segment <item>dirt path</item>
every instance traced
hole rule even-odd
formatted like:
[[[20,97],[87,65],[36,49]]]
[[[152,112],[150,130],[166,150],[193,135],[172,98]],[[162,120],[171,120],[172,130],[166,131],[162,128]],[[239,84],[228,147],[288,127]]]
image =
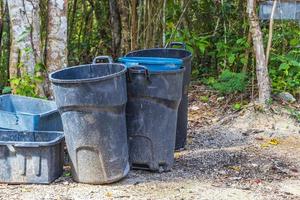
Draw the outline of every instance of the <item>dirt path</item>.
[[[228,199],[271,199],[300,199],[300,125],[294,120],[279,106],[274,107],[277,112],[269,114],[258,112],[254,112],[251,106],[240,112],[233,112],[226,114],[217,104],[212,94],[209,101],[205,103],[196,100],[201,94],[194,93],[191,97],[189,135],[187,149],[175,154],[176,161],[174,168],[171,172],[161,174],[142,171],[131,171],[126,179],[112,185],[98,186],[74,183],[70,177],[62,177],[50,185],[0,185],[0,199],[209,199],[223,200]]]

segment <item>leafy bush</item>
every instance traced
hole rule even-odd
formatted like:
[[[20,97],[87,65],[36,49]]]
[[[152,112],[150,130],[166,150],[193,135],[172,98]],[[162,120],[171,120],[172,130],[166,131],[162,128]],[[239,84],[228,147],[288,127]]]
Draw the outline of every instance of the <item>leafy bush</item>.
[[[239,92],[244,92],[246,88],[248,83],[247,79],[247,75],[244,73],[238,73],[232,72],[229,70],[224,70],[219,77],[219,78],[216,82],[212,84],[212,87],[217,90],[223,94],[229,94]]]
[[[37,97],[39,97],[38,86],[39,84],[43,83],[44,79],[42,75],[42,73],[45,69],[44,65],[43,65],[39,63],[35,65],[35,71],[33,75],[28,74],[27,72],[23,72],[21,76],[20,77],[16,76],[13,77],[9,80],[12,88],[11,88],[13,93],[16,94],[24,96]],[[18,68],[22,68],[24,67],[21,62],[18,66]]]
[[[273,90],[276,94],[276,92],[287,91],[293,94],[293,95],[297,95],[300,94],[300,64],[298,56],[299,56],[300,52],[298,51],[292,51],[285,55],[275,55],[273,56],[271,61],[272,63],[270,71],[270,76],[272,80],[272,84]]]

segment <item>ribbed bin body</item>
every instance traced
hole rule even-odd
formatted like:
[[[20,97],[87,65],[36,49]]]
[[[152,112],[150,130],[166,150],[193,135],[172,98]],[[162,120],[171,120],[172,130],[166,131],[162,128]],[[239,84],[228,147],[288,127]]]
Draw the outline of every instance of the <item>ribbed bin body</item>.
[[[178,107],[180,103],[182,93],[181,91],[184,69],[179,69],[170,71],[158,72],[147,72],[146,74],[143,68],[136,67],[132,68],[128,68],[129,77],[127,82],[128,90],[128,101],[126,110],[127,122],[127,127],[129,142],[129,151],[130,161],[133,168],[150,170],[153,171],[169,171],[173,165],[174,159],[174,154],[176,131]]]
[[[115,64],[94,64],[92,65],[84,65],[76,67],[67,68],[50,74],[56,103],[61,114],[66,140],[68,150],[72,165],[72,174],[75,181],[94,184],[102,184],[114,182],[126,176],[129,170],[125,109],[127,100],[126,83],[126,69],[123,65]]]
[[[180,59],[183,61],[183,65],[185,69],[182,88],[182,98],[181,102],[179,106],[177,124],[176,145],[175,149],[179,149],[184,148],[184,147],[186,143],[187,132],[188,118],[188,89],[190,80],[191,68],[191,62],[192,56],[191,52],[188,51],[183,49],[163,48],[156,48],[152,49],[148,49],[135,51],[129,53],[124,57],[150,57],[171,58],[175,58]]]
[[[24,131],[63,131],[61,118],[57,109],[55,102],[41,99],[34,98],[15,95],[0,95],[0,129],[10,129]]]
[[[47,184],[52,182],[62,174],[63,170],[64,153],[63,150],[63,132],[26,132],[11,130],[12,131],[4,130],[0,130],[0,182],[3,183],[13,184],[26,183],[36,183]]]

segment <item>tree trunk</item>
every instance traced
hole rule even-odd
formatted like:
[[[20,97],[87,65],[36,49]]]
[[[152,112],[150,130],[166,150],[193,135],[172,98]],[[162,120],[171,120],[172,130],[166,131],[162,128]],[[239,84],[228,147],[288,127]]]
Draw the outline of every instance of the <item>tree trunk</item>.
[[[270,87],[270,83],[268,73],[268,69],[266,64],[266,60],[265,53],[263,45],[263,39],[261,29],[259,25],[259,21],[255,11],[256,9],[256,1],[254,0],[247,0],[248,2],[247,6],[247,10],[249,18],[250,30],[252,36],[253,42],[253,46],[256,58],[256,72],[258,85],[259,95],[259,101],[264,107],[270,99],[271,91]]]
[[[118,0],[118,6],[120,14],[121,24],[121,54],[123,54],[127,53],[130,49],[130,30],[129,26],[130,22],[129,17],[129,5],[127,0]]]
[[[268,67],[270,53],[272,44],[273,32],[274,16],[276,8],[277,2],[277,0],[275,0],[273,4],[273,6],[270,19],[269,30],[268,41],[266,53],[266,64]]]
[[[110,18],[112,33],[112,57],[117,57],[120,55],[121,39],[121,25],[119,9],[118,7],[117,0],[110,0],[109,3],[110,14]]]
[[[2,40],[3,30],[3,26],[4,10],[4,6],[6,5],[2,5],[5,3],[2,1],[1,0],[0,9],[0,58],[1,60],[2,45]]]
[[[48,22],[47,26],[48,34],[47,32],[46,53],[46,62],[47,72],[49,73],[67,66],[67,0],[48,0]],[[46,86],[47,95],[51,95],[51,91],[49,81],[47,81]]]
[[[147,2],[146,8],[147,14],[146,18],[147,16],[147,24],[145,30],[146,28],[146,46],[144,47],[149,48],[150,48],[151,44],[152,32],[152,22],[151,24],[153,17],[154,17],[152,13],[153,13],[153,11],[151,5],[151,1],[149,0]]]
[[[132,0],[131,3],[131,50],[136,50],[138,47],[138,43],[137,39],[138,35],[138,27],[137,10],[138,4],[137,0]]]
[[[17,0],[13,1],[9,0],[7,1],[10,15],[11,37],[11,48],[9,64],[10,73],[10,77],[15,77],[19,74],[25,72],[31,75],[34,75],[34,69],[36,64],[41,62],[41,42],[40,33],[39,0],[34,0],[30,1],[26,0]]]
[[[48,26],[47,45],[46,52],[47,50],[46,59],[46,65],[49,73],[50,72],[63,68],[67,66],[67,0],[48,0]]]

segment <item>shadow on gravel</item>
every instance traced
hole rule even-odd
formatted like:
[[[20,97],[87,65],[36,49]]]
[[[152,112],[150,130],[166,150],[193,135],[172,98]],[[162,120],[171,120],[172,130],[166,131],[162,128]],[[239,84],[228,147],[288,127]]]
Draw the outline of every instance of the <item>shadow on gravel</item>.
[[[255,146],[251,141],[251,137],[238,132],[231,132],[225,129],[219,128],[212,130],[198,132],[189,136],[192,140],[187,146],[187,150],[175,153],[175,162],[172,171],[165,173],[157,173],[139,170],[131,170],[128,176],[120,182],[110,185],[111,186],[134,186],[142,183],[163,182],[174,182],[198,179],[199,180],[213,182],[239,183],[253,181],[266,181],[283,180],[289,178],[294,177],[300,166],[294,164],[283,156],[274,155],[271,151],[267,151],[259,146]],[[69,177],[64,179],[72,183],[71,177]]]
[[[204,131],[190,136],[193,139],[187,147],[189,149],[178,153],[177,154],[172,172],[162,173],[163,174],[141,171],[131,171],[128,178],[119,184],[133,185],[141,183],[173,181],[172,182],[197,179],[204,181],[219,181],[231,183],[235,182],[255,182],[266,181],[270,182],[276,180],[282,180],[297,176],[295,172],[299,171],[299,167],[283,156],[272,154],[272,151],[267,151],[259,146],[255,146],[251,141],[251,137],[238,132],[230,132],[224,129],[218,129],[214,130]]]

